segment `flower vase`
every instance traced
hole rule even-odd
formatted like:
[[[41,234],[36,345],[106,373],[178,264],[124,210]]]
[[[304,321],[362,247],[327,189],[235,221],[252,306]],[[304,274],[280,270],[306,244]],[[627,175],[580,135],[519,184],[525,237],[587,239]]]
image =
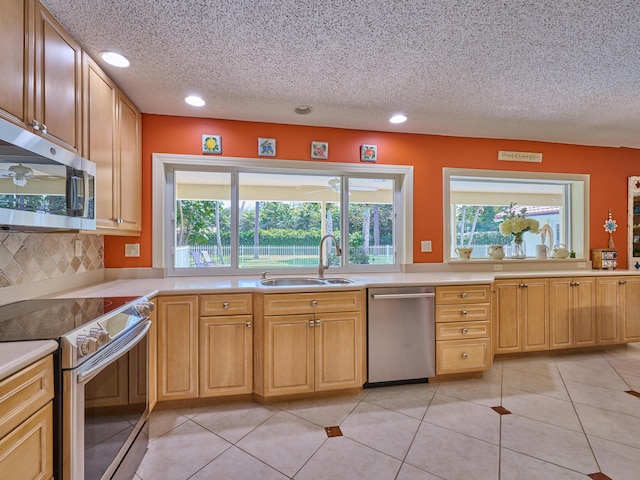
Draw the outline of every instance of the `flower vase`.
[[[514,234],[514,237],[512,245],[512,258],[517,259],[526,259],[526,253],[525,242],[522,233],[519,234]]]

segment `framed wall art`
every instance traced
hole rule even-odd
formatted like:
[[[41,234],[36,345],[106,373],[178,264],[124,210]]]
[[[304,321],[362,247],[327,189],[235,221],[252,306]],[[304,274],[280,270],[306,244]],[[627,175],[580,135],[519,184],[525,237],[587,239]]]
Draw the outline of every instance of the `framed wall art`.
[[[311,158],[316,159],[328,159],[328,142],[311,141]]]
[[[362,144],[360,150],[360,160],[363,162],[370,162],[375,163],[377,159],[377,145],[368,145]]]
[[[258,138],[258,156],[276,157],[276,139],[270,138]]]
[[[221,135],[202,135],[202,152],[205,154],[221,154],[222,150]]]

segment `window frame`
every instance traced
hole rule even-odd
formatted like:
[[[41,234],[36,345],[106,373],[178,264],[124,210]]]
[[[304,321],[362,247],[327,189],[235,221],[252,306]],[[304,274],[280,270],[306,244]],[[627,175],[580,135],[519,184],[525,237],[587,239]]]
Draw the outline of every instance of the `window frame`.
[[[586,174],[554,173],[544,172],[445,168],[443,170],[443,263],[460,263],[459,259],[451,257],[451,248],[452,242],[451,233],[452,229],[451,206],[451,177],[467,177],[479,179],[498,179],[505,182],[511,180],[515,183],[521,183],[525,181],[560,184],[574,184],[573,188],[566,187],[564,220],[566,225],[568,248],[570,244],[576,253],[576,259],[583,261],[589,259],[590,231],[589,223],[590,217],[590,175]],[[524,262],[541,261],[533,258],[525,259],[509,259],[510,262]],[[488,258],[473,258],[472,262],[496,262]]]
[[[232,243],[237,248],[238,238],[237,211],[238,189],[236,172],[271,173],[290,173],[296,171],[302,174],[337,175],[344,176],[346,181],[349,177],[382,178],[393,178],[395,183],[394,201],[395,209],[395,220],[394,237],[395,259],[393,264],[360,265],[346,264],[340,267],[332,266],[332,271],[344,273],[398,271],[402,270],[402,265],[413,263],[413,166],[359,164],[335,162],[324,163],[295,160],[272,160],[248,158],[167,154],[153,153],[152,161],[152,268],[163,270],[164,276],[231,275],[243,275],[252,276],[264,269],[238,268],[237,259],[232,258],[230,267],[201,268],[174,268],[169,247],[173,247],[174,228],[168,216],[174,209],[173,203],[175,198],[172,176],[173,170],[190,170],[209,169],[232,172],[231,191],[232,225]],[[274,271],[280,274],[317,274],[317,268],[285,268]],[[345,247],[348,240],[346,235],[341,237]],[[342,197],[343,205],[348,205]]]

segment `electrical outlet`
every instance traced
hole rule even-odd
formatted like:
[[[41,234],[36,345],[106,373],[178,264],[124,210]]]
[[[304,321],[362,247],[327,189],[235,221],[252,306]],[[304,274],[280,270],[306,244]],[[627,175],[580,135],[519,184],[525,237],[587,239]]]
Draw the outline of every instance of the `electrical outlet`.
[[[140,245],[141,244],[138,243],[134,244],[125,244],[125,257],[139,257],[140,255]]]
[[[76,240],[75,241],[74,248],[75,252],[74,253],[75,257],[81,257],[83,254],[83,249],[82,240],[78,239]]]
[[[493,270],[496,271],[502,271],[503,268],[501,264],[494,264],[493,266]]]
[[[421,241],[421,252],[432,252],[432,242],[428,240],[423,240],[425,241]]]
[[[586,268],[586,262],[578,262],[578,268]]]

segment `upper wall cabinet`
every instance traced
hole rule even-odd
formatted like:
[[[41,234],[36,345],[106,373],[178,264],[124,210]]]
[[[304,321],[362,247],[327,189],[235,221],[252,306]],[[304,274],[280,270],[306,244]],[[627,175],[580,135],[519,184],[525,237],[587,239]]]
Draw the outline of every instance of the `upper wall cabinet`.
[[[141,131],[141,116],[139,111],[119,90],[115,84],[88,55],[83,54],[84,125],[84,155],[97,165],[96,186],[97,233],[120,235],[139,235],[141,228]]]
[[[3,0],[0,7],[0,43],[2,50],[0,57],[0,70],[4,73],[0,85],[0,115],[73,151],[80,152],[81,144],[81,48],[40,3],[33,0]]]

